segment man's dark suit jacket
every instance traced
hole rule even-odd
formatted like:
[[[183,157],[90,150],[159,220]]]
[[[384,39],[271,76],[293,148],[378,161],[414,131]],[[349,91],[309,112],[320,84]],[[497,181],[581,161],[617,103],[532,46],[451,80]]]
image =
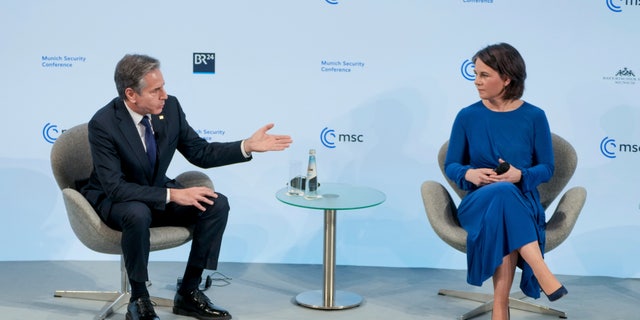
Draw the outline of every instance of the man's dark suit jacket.
[[[176,97],[169,96],[165,103],[162,113],[158,115],[152,115],[152,124],[157,142],[158,157],[153,175],[138,130],[121,98],[116,98],[102,108],[93,116],[88,125],[89,137],[93,162],[93,171],[86,185],[82,187],[82,193],[102,217],[105,222],[113,202],[141,201],[147,204],[151,209],[164,210],[166,203],[167,188],[181,187],[176,181],[167,177],[166,173],[176,149],[191,163],[202,168],[221,166],[251,160],[244,157],[241,150],[241,141],[231,142],[208,142],[202,138],[189,126],[184,113]]]

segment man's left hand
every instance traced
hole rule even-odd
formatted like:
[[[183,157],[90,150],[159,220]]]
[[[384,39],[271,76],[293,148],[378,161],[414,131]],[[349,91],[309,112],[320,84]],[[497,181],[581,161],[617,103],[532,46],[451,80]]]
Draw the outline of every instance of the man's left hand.
[[[257,131],[249,138],[245,140],[244,145],[245,151],[248,155],[252,152],[281,151],[289,147],[292,142],[291,136],[287,135],[271,135],[266,132],[275,126],[271,123],[264,126]]]

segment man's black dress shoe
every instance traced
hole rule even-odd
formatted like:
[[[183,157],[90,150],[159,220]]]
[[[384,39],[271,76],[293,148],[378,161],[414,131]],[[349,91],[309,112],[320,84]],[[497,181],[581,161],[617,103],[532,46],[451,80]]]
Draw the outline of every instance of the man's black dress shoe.
[[[201,290],[195,289],[194,291],[184,296],[179,293],[175,294],[173,312],[174,314],[190,316],[202,320],[228,320],[233,318],[228,311],[215,306]]]
[[[132,302],[130,302],[127,308],[126,320],[161,320],[156,314],[153,307],[153,304],[149,297],[141,297]]]

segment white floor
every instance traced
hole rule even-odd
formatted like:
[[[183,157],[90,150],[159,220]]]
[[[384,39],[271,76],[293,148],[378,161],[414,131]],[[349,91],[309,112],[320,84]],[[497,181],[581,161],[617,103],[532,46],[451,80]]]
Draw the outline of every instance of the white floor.
[[[487,283],[481,288],[466,285],[465,271],[418,268],[391,268],[340,266],[336,268],[335,289],[357,293],[365,298],[360,306],[348,310],[325,311],[306,308],[296,304],[294,298],[298,293],[322,288],[322,265],[300,265],[221,263],[218,271],[230,278],[227,282],[214,279],[213,286],[205,292],[217,304],[228,309],[236,320],[367,319],[453,319],[481,304],[477,302],[437,295],[438,290],[442,288],[483,292],[491,292],[491,284]],[[68,261],[8,262],[0,262],[0,320],[45,319],[59,320],[72,319],[91,319],[105,306],[104,302],[53,297],[54,290],[119,290],[119,263],[112,261]],[[560,279],[570,291],[569,295],[552,304],[543,298],[534,301],[566,312],[569,319],[626,320],[640,319],[640,279],[624,279],[605,277],[584,277],[559,275]],[[177,262],[151,262],[151,295],[173,298],[177,277],[182,274],[184,264]],[[511,310],[511,319],[557,319],[557,317],[516,310]],[[191,319],[172,314],[169,308],[155,307],[161,319]],[[123,319],[127,309],[121,308],[109,319]],[[488,313],[473,319],[491,319]],[[217,279],[221,275],[213,274],[212,278]]]

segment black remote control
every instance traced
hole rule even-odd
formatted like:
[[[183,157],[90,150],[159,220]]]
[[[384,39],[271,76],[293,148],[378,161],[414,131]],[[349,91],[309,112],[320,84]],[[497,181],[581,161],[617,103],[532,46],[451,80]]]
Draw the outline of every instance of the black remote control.
[[[510,164],[507,162],[502,162],[493,170],[499,175],[500,175],[506,172],[510,169]]]

